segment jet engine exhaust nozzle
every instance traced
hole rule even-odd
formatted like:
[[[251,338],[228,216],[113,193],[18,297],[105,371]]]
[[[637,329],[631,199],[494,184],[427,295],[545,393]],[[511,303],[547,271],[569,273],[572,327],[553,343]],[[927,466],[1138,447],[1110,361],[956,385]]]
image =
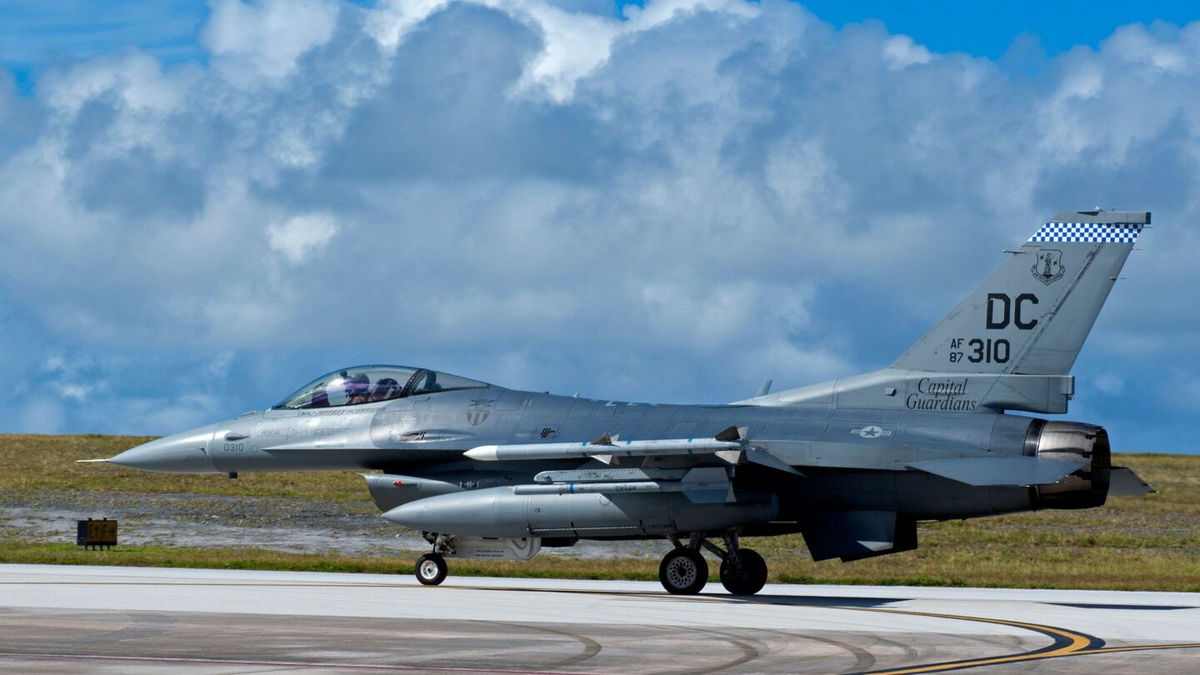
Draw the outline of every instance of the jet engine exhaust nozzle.
[[[1030,428],[1027,443],[1027,453],[1041,459],[1067,461],[1085,461],[1089,464],[1056,483],[1036,487],[1036,507],[1051,509],[1078,509],[1098,507],[1105,503],[1110,486],[1111,452],[1107,431],[1102,427],[1078,423],[1037,420]]]

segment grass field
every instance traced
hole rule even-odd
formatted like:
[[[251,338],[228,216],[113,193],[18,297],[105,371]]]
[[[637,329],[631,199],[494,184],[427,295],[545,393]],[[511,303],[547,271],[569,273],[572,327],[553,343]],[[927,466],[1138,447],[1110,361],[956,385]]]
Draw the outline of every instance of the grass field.
[[[774,581],[802,583],[850,583],[1200,591],[1200,456],[1129,454],[1115,456],[1114,463],[1130,466],[1160,491],[1147,497],[1113,497],[1104,508],[1081,511],[1053,511],[921,525],[919,550],[854,563],[812,562],[799,535],[745,540],[769,560]],[[343,503],[358,510],[370,502],[357,472],[250,474],[233,481],[217,475],[189,476],[145,473],[109,465],[75,464],[76,459],[111,456],[146,439],[100,436],[22,436],[0,436],[0,505],[38,492],[95,491],[116,493],[221,495],[300,498]],[[121,546],[107,552],[83,551],[70,544],[26,540],[5,518],[0,521],[0,562],[103,564],[410,573],[410,559],[291,554],[263,550],[144,547]],[[657,579],[657,561],[641,559],[582,559],[541,555],[528,562],[451,561],[452,574],[584,578]]]

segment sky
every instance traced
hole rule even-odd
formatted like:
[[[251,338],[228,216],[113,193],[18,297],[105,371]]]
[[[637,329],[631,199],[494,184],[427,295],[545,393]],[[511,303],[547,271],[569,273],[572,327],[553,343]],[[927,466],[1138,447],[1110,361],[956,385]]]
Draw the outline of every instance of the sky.
[[[621,400],[716,403],[746,398],[770,378],[778,390],[886,367],[1053,213],[1097,206],[1155,213],[1075,365],[1077,397],[1065,418],[1104,425],[1118,451],[1198,452],[1194,421],[1200,413],[1200,238],[1191,220],[1200,192],[1200,12],[1180,3],[957,3],[700,0],[570,0],[380,1],[296,0],[129,2],[10,0],[0,7],[0,363],[3,432],[167,434],[273,404],[317,374],[355,363],[422,365],[516,388]]]

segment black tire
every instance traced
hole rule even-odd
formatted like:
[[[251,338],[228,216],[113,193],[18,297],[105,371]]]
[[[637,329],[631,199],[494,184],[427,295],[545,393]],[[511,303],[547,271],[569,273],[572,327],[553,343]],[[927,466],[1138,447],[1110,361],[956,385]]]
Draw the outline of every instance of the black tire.
[[[671,594],[684,595],[691,595],[699,593],[707,583],[708,577],[708,563],[699,552],[684,548],[676,548],[667,554],[661,562],[659,572],[661,585]]]
[[[737,555],[739,564],[735,565],[732,560],[726,560],[721,563],[719,574],[722,585],[733,595],[753,595],[760,591],[766,582],[768,574],[768,567],[762,556],[752,549],[739,549]]]
[[[415,575],[419,582],[424,585],[438,585],[443,582],[447,575],[448,567],[442,555],[435,553],[428,553],[420,557],[416,563],[415,568]]]

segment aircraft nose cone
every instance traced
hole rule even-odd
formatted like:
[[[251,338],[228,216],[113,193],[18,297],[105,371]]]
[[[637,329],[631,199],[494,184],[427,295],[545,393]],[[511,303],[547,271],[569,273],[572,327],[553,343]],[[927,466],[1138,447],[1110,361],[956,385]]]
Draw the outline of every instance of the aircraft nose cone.
[[[216,469],[209,454],[209,448],[215,425],[209,425],[192,430],[161,438],[129,449],[107,460],[110,463],[148,471],[178,473],[215,473]]]

